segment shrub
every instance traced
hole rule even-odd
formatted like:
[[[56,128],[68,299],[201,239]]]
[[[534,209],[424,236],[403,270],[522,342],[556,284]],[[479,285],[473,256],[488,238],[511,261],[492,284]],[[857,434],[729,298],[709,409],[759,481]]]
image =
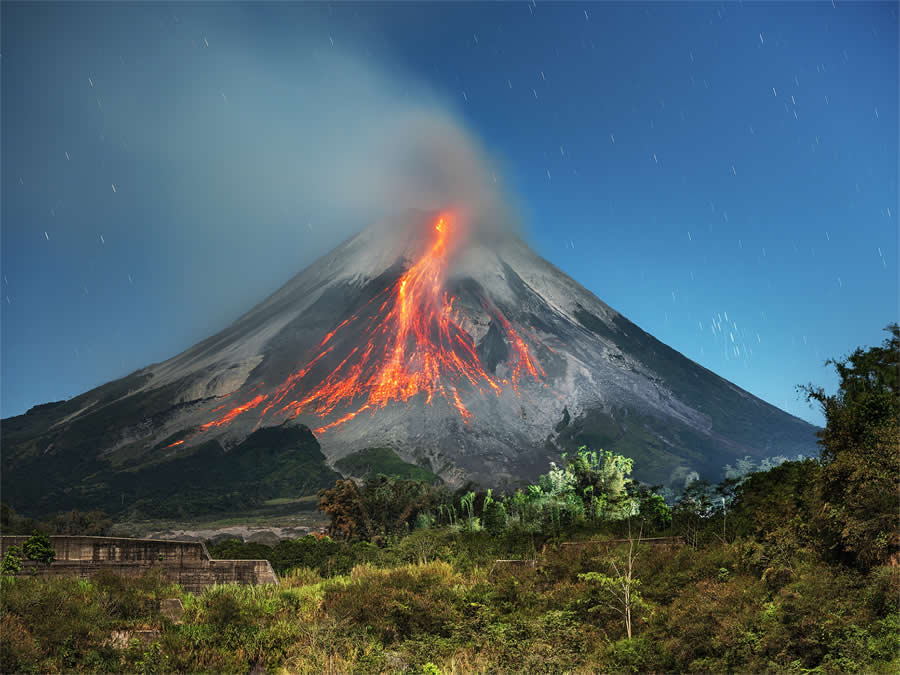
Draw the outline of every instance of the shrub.
[[[326,586],[325,610],[337,619],[350,620],[354,624],[370,628],[385,645],[410,637],[423,634],[449,636],[451,624],[459,617],[455,607],[460,597],[459,584],[462,580],[448,563],[434,562],[423,565],[409,565],[391,570],[382,570],[366,565],[354,568],[349,585]]]
[[[151,573],[143,577],[130,578],[105,570],[93,578],[94,593],[96,600],[103,608],[108,617],[128,621],[158,617],[159,602],[158,587],[163,583],[161,573]]]
[[[55,551],[51,545],[49,537],[45,534],[34,532],[30,538],[23,543],[23,551],[26,557],[31,560],[46,564],[52,563],[55,559]]]
[[[506,508],[502,502],[492,501],[485,507],[482,518],[484,529],[490,534],[495,537],[499,536],[506,530],[508,519]]]
[[[10,576],[14,576],[22,569],[22,564],[21,549],[15,545],[11,545],[4,556],[2,562],[2,567],[0,567],[0,574]]]
[[[217,628],[225,628],[231,626],[243,627],[248,621],[244,607],[227,589],[221,588],[208,593],[205,598],[204,616],[205,622]]]

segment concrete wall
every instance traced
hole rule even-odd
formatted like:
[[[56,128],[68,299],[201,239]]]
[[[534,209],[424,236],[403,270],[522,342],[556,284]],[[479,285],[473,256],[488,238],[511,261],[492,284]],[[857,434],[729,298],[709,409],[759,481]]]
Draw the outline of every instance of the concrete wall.
[[[39,576],[76,576],[88,578],[105,569],[126,576],[139,576],[151,570],[160,570],[169,581],[181,584],[187,591],[198,591],[207,586],[217,583],[237,583],[248,584],[279,583],[269,560],[211,560],[206,545],[200,542],[188,542],[104,537],[68,536],[51,536],[50,541],[56,553],[56,561],[48,567],[25,560],[23,574],[30,574],[33,567]],[[12,545],[22,547],[28,536],[1,536],[0,541],[0,557]]]

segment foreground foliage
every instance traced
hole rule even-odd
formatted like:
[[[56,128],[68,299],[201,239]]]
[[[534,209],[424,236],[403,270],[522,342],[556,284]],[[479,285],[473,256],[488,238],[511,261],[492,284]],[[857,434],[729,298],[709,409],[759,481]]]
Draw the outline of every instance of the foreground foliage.
[[[641,602],[634,606],[634,637],[629,640],[619,613],[611,606],[594,570],[605,569],[608,550],[555,551],[537,569],[458,565],[440,560],[381,568],[363,563],[349,573],[324,578],[304,567],[285,575],[280,586],[219,586],[193,596],[154,577],[130,581],[107,575],[88,581],[70,579],[3,578],[0,629],[0,671],[5,672],[172,672],[246,672],[258,664],[268,671],[327,672],[366,671],[459,672],[480,670],[551,671],[666,671],[897,672],[897,636],[900,623],[896,602],[900,587],[899,568],[881,567],[868,574],[801,556],[793,560],[788,573],[761,573],[742,540],[701,550],[664,548],[643,551],[634,569],[642,576]],[[179,597],[186,608],[182,623],[174,624],[158,612],[160,598]],[[482,536],[459,533],[461,539]]]

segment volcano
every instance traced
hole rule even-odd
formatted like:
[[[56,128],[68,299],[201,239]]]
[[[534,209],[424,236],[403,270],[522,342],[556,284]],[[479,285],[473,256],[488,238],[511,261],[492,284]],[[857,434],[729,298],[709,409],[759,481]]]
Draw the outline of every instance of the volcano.
[[[175,357],[66,401],[43,405],[3,422],[3,493],[13,505],[39,512],[76,506],[158,513],[161,502],[175,500],[174,514],[239,506],[249,501],[311,493],[339,476],[332,468],[344,458],[374,448],[385,448],[455,484],[470,480],[486,487],[509,487],[536,476],[563,452],[583,445],[617,451],[635,459],[635,477],[651,483],[679,485],[690,475],[719,480],[725,464],[740,458],[816,453],[815,428],[742,390],[653,338],[535,253],[513,233],[474,233],[460,214],[415,212],[365,230],[324,256],[223,331]]]

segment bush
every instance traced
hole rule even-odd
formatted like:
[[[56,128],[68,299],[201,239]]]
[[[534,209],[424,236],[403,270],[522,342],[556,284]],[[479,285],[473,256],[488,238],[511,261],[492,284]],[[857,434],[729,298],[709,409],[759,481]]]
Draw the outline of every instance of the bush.
[[[22,562],[21,549],[15,545],[11,545],[4,556],[0,568],[0,574],[10,576],[14,576],[22,569]]]
[[[231,627],[243,628],[248,622],[247,614],[241,603],[225,588],[218,588],[207,594],[205,598],[204,613],[203,617],[205,622],[218,629],[225,629]]]
[[[50,565],[55,559],[55,551],[51,545],[49,537],[45,534],[34,532],[30,538],[23,544],[23,551],[27,559]]]
[[[105,570],[93,578],[91,582],[96,592],[96,601],[100,603],[108,617],[131,622],[149,618],[156,620],[159,615],[159,606],[160,592],[158,588],[164,584],[161,573],[150,573],[143,577],[130,578]]]
[[[485,509],[482,518],[484,529],[490,534],[495,537],[500,536],[507,528],[508,517],[506,508],[502,502],[492,501]]]
[[[352,572],[349,585],[331,586],[326,585],[325,610],[339,619],[350,620],[355,624],[370,627],[385,645],[421,634],[449,636],[452,623],[460,617],[456,608],[460,598],[459,584],[462,580],[449,564],[437,562],[424,565],[410,565],[392,570],[382,570],[366,565],[356,567]]]

